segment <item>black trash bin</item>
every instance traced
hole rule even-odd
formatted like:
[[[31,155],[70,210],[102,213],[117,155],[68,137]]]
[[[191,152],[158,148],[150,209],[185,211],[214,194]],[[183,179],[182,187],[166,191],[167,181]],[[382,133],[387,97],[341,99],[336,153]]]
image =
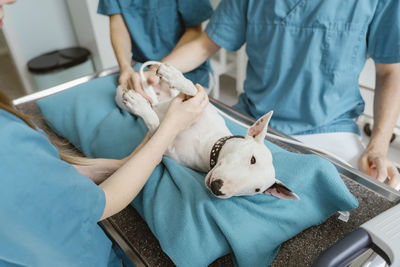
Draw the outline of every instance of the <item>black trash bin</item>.
[[[30,60],[28,63],[28,69],[30,72],[34,81],[36,89],[39,90],[46,89],[65,82],[91,74],[95,72],[90,51],[81,47],[72,47],[43,54]]]

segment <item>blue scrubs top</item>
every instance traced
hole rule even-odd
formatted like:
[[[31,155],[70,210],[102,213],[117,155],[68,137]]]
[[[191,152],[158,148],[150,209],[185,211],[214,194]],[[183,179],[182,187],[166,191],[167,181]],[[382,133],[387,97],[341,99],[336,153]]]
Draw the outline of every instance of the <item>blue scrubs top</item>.
[[[150,60],[160,60],[169,54],[174,48],[185,31],[185,27],[191,27],[199,25],[204,21],[211,17],[213,10],[209,0],[99,0],[98,12],[105,15],[122,14],[132,40],[132,59],[138,62],[144,62]],[[207,88],[209,85],[209,73],[211,69],[208,61],[194,71],[184,74],[188,79],[201,84]],[[138,71],[138,66],[135,66],[135,70]]]
[[[248,57],[247,76],[244,86],[245,93],[241,95],[236,108],[256,118],[273,109],[274,113],[270,126],[288,134],[302,134],[326,132],[360,132],[353,119],[363,113],[364,103],[359,93],[358,78],[368,55],[379,63],[400,63],[400,0],[336,0],[332,1],[310,0],[271,0],[267,1],[251,0],[223,0],[215,12],[206,29],[207,34],[217,45],[229,50],[237,50],[245,43]]]
[[[105,193],[89,179],[81,175],[69,164],[61,160],[56,149],[42,132],[33,130],[18,118],[0,108],[0,247],[0,266],[123,266],[111,249],[111,242],[97,223],[103,212],[105,204]]]

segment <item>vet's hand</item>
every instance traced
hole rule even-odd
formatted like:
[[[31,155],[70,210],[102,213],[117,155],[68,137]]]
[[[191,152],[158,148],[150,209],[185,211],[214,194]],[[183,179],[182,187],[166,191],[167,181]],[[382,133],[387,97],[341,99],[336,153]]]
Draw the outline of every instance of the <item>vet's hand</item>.
[[[396,190],[400,190],[400,176],[399,172],[393,162],[386,158],[386,154],[379,151],[371,148],[367,148],[361,156],[359,160],[359,166],[361,171],[377,179],[381,182],[385,182],[388,177],[389,179],[388,185],[396,189]]]
[[[181,93],[171,101],[165,118],[162,123],[168,123],[171,127],[179,132],[187,128],[195,122],[199,117],[209,102],[207,94],[202,86],[196,83],[196,87],[198,91],[196,95],[192,97],[188,98],[188,96]]]
[[[152,101],[150,97],[144,92],[141,81],[139,73],[135,72],[131,67],[127,67],[129,68],[121,69],[120,74],[119,81],[118,79],[119,84],[124,86],[128,89],[130,89],[134,90],[140,94],[148,101],[152,104]],[[146,75],[151,75],[150,73]]]

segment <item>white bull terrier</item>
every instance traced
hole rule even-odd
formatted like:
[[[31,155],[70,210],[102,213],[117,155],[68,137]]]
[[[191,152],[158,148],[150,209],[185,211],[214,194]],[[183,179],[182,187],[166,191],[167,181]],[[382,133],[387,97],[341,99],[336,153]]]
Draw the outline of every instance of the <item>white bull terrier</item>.
[[[275,177],[275,170],[273,165],[271,153],[264,143],[264,139],[266,134],[269,121],[272,115],[272,110],[260,118],[249,128],[246,137],[233,136],[225,124],[224,120],[213,105],[209,104],[199,118],[191,127],[180,133],[166,151],[165,155],[186,166],[199,171],[208,173],[205,179],[206,187],[216,196],[220,198],[228,198],[235,196],[263,194],[271,194],[280,198],[298,200],[298,196],[289,189]],[[140,93],[118,86],[115,99],[119,107],[143,119],[151,134],[153,134],[163,119],[171,99],[181,91],[188,95],[195,95],[198,91],[191,81],[186,79],[180,71],[169,65],[161,64],[156,73],[169,87],[166,92],[148,92],[152,96],[167,96],[167,99],[154,99],[152,107]]]

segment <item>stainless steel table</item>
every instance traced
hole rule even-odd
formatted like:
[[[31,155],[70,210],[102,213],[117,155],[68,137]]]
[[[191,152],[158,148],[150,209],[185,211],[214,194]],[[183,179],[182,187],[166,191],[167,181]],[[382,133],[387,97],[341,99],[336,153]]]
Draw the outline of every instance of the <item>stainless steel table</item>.
[[[393,206],[399,203],[400,194],[391,188],[378,182],[374,179],[333,159],[328,156],[293,145],[272,139],[268,140],[289,151],[297,153],[315,153],[327,159],[335,165],[348,188],[357,198],[359,202],[359,207],[351,213],[350,219],[347,223],[338,219],[336,214],[320,225],[309,228],[282,244],[280,252],[271,266],[310,266],[317,255],[336,241],[365,222]],[[132,206],[129,206],[118,214],[102,222],[101,225],[110,238],[122,249],[130,260],[137,266],[174,266],[173,262],[162,251],[158,242],[144,221]],[[90,76],[85,77],[15,100],[14,104],[21,111],[34,116],[34,122],[48,133],[60,139],[47,126],[40,116],[36,101],[41,98],[57,93],[96,78],[117,73],[118,69],[113,68]],[[212,103],[221,111],[246,125],[252,124],[254,120],[241,114],[220,102],[211,98]],[[210,266],[234,266],[229,254],[214,261]],[[282,136],[284,135],[270,128],[269,132]]]

